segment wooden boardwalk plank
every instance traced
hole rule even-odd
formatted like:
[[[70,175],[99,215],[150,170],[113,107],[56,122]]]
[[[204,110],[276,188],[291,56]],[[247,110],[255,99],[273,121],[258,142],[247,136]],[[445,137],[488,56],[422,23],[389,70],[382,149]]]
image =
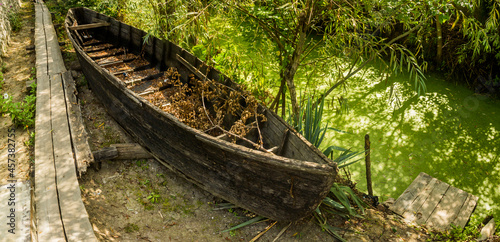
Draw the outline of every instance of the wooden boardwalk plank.
[[[35,186],[37,229],[38,241],[66,241],[65,237],[59,209],[59,203],[57,193],[57,189],[55,181],[56,177],[56,173],[54,165],[52,146],[52,140],[51,136],[52,128],[50,120],[50,89],[49,78],[47,75],[37,76],[37,96],[36,105],[37,109],[36,113],[35,140],[37,141],[35,147]]]
[[[56,75],[51,78],[51,107],[53,134],[52,136],[56,171],[57,185],[61,215],[66,235],[69,241],[97,241],[95,236],[82,200],[76,173],[75,165],[66,111],[66,107],[61,75]]]
[[[37,109],[35,119],[36,124],[35,129],[35,140],[45,142],[37,142],[35,146],[35,198],[36,208],[35,212],[37,227],[37,236],[39,241],[66,241],[60,213],[57,192],[57,188],[55,182],[56,176],[52,148],[52,141],[51,136],[52,128],[50,120],[50,85],[48,73],[48,58],[45,37],[45,33],[43,13],[43,7],[39,4],[35,4],[35,38],[37,89],[37,96],[36,105]]]
[[[477,203],[478,199],[477,197],[430,176],[424,173],[420,173],[419,175],[390,208],[390,209],[403,216],[406,222],[421,224],[427,224],[428,227],[441,231],[449,229],[451,224],[464,228]]]
[[[434,210],[441,200],[443,196],[449,188],[449,184],[448,184],[436,179],[436,184],[430,193],[429,196],[426,201],[416,213],[420,215],[422,215],[417,218],[416,223],[418,224],[422,224],[426,222]]]
[[[42,5],[43,13],[43,21],[46,38],[47,46],[48,63],[48,67],[49,75],[59,74],[66,71],[64,64],[57,37],[57,35],[53,26],[51,17],[50,13],[48,9],[45,5]]]
[[[421,172],[417,177],[403,193],[395,202],[390,208],[391,210],[400,215],[404,213],[405,209],[406,208],[411,204],[416,197],[419,192],[426,187],[427,184],[431,181],[432,177],[431,177],[425,173]]]
[[[34,34],[35,41],[36,63],[36,74],[37,78],[44,75],[48,75],[47,54],[46,44],[45,37],[45,29],[44,31],[42,8],[40,4],[35,4],[35,36]]]
[[[78,175],[81,176],[81,175],[94,160],[88,141],[88,135],[85,129],[83,121],[81,114],[81,110],[76,95],[76,89],[75,82],[72,77],[70,72],[64,72],[62,76],[65,98],[70,129],[76,164]]]
[[[53,27],[49,11],[43,3],[37,2],[35,6],[35,41],[37,76],[37,102],[35,134],[35,189],[36,219],[36,234],[34,240],[43,241],[97,241],[81,198],[79,186],[76,174],[75,161],[70,136],[66,96],[71,99],[71,95],[65,95],[61,73],[66,72],[55,31]],[[80,112],[79,109],[72,112]]]
[[[421,218],[421,214],[417,214],[416,211],[419,211],[429,197],[431,191],[432,191],[438,180],[436,179],[431,179],[431,180],[426,186],[426,187],[419,192],[416,197],[411,204],[407,207],[405,209],[404,213],[401,214],[405,219],[408,222],[415,222],[420,216]]]
[[[477,204],[478,198],[477,196],[470,194],[468,194],[467,198],[462,207],[456,218],[452,223],[457,226],[459,226],[463,228],[467,223],[469,219]]]
[[[446,193],[444,195],[440,203],[436,207],[433,212],[425,223],[429,226],[442,231],[447,229],[450,224],[454,221],[458,214],[463,204],[467,198],[467,193],[460,189],[450,186]]]

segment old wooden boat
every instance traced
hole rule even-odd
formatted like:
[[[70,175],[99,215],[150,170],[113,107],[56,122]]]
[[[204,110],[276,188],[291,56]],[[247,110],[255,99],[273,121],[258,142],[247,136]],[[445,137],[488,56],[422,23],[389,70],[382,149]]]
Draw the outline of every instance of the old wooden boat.
[[[218,124],[206,130],[199,130],[185,124],[172,114],[164,111],[171,104],[166,101],[174,98],[179,85],[153,85],[172,78],[172,70],[180,83],[190,83],[190,79],[197,79],[199,83],[209,83],[207,91],[201,93],[202,112],[209,116],[216,110],[207,98],[209,90],[218,95],[230,95],[222,89],[241,90],[235,83],[215,69],[209,67],[193,55],[171,42],[152,37],[145,41],[146,32],[86,8],[74,8],[69,11],[65,21],[66,30],[77,54],[82,68],[90,87],[116,121],[164,165],[212,194],[262,216],[281,221],[294,221],[305,217],[318,206],[328,193],[337,173],[336,164],[327,158],[277,115],[259,104],[255,109],[255,117],[248,118],[244,124],[249,129],[240,136],[227,131],[209,132],[220,128]],[[244,107],[248,100],[238,95],[237,102]],[[222,122],[242,118],[227,114]],[[235,97],[215,97],[227,101]],[[193,93],[186,92],[187,97]]]

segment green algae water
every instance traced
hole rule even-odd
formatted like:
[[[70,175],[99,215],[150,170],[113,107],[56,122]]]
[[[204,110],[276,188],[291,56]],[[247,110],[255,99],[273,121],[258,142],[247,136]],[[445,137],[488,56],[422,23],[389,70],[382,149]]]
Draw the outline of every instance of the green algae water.
[[[420,97],[415,94],[414,87],[407,83],[407,76],[391,80],[399,90],[398,99],[388,97],[391,89],[384,82],[365,80],[351,83],[347,96],[349,100],[350,112],[346,115],[330,115],[328,121],[331,126],[351,132],[347,134],[330,132],[324,145],[335,145],[356,150],[364,150],[364,135],[369,133],[371,144],[371,169],[374,194],[385,200],[389,197],[398,198],[421,171],[479,197],[478,204],[475,213],[483,215],[492,214],[496,217],[500,217],[500,101],[491,99],[486,96],[475,94],[464,87],[455,85],[433,76],[427,76],[427,93]],[[365,163],[362,161],[349,167],[353,181],[358,183],[358,189],[366,191]]]

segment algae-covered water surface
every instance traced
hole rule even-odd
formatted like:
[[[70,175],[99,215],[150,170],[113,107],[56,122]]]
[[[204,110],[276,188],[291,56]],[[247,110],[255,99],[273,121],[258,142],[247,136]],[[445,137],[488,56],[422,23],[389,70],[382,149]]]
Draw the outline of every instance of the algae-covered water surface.
[[[363,151],[365,134],[369,134],[371,143],[372,178],[374,194],[385,200],[389,197],[397,198],[410,184],[420,172],[424,172],[438,179],[479,197],[476,213],[484,215],[493,213],[497,218],[500,214],[500,102],[483,95],[478,95],[464,87],[455,85],[433,76],[428,76],[426,83],[428,92],[422,96],[415,95],[414,87],[408,84],[406,77],[391,80],[399,91],[396,97],[389,98],[391,88],[384,82],[372,81],[368,78],[351,83],[347,97],[349,101],[350,111],[346,116],[333,115],[328,119],[331,126],[351,132],[348,134],[331,132],[325,144],[331,144]],[[363,161],[350,166],[353,180],[358,183],[358,188],[366,191],[365,165]]]

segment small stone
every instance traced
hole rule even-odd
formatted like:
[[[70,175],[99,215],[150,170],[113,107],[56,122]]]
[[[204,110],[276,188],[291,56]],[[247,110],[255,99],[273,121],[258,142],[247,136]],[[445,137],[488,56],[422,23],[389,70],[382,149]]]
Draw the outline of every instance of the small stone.
[[[383,204],[388,207],[392,206],[395,202],[395,199],[390,197],[383,203]]]
[[[478,241],[483,241],[491,237],[492,237],[495,232],[495,222],[493,217],[482,229],[481,231],[481,235]]]

